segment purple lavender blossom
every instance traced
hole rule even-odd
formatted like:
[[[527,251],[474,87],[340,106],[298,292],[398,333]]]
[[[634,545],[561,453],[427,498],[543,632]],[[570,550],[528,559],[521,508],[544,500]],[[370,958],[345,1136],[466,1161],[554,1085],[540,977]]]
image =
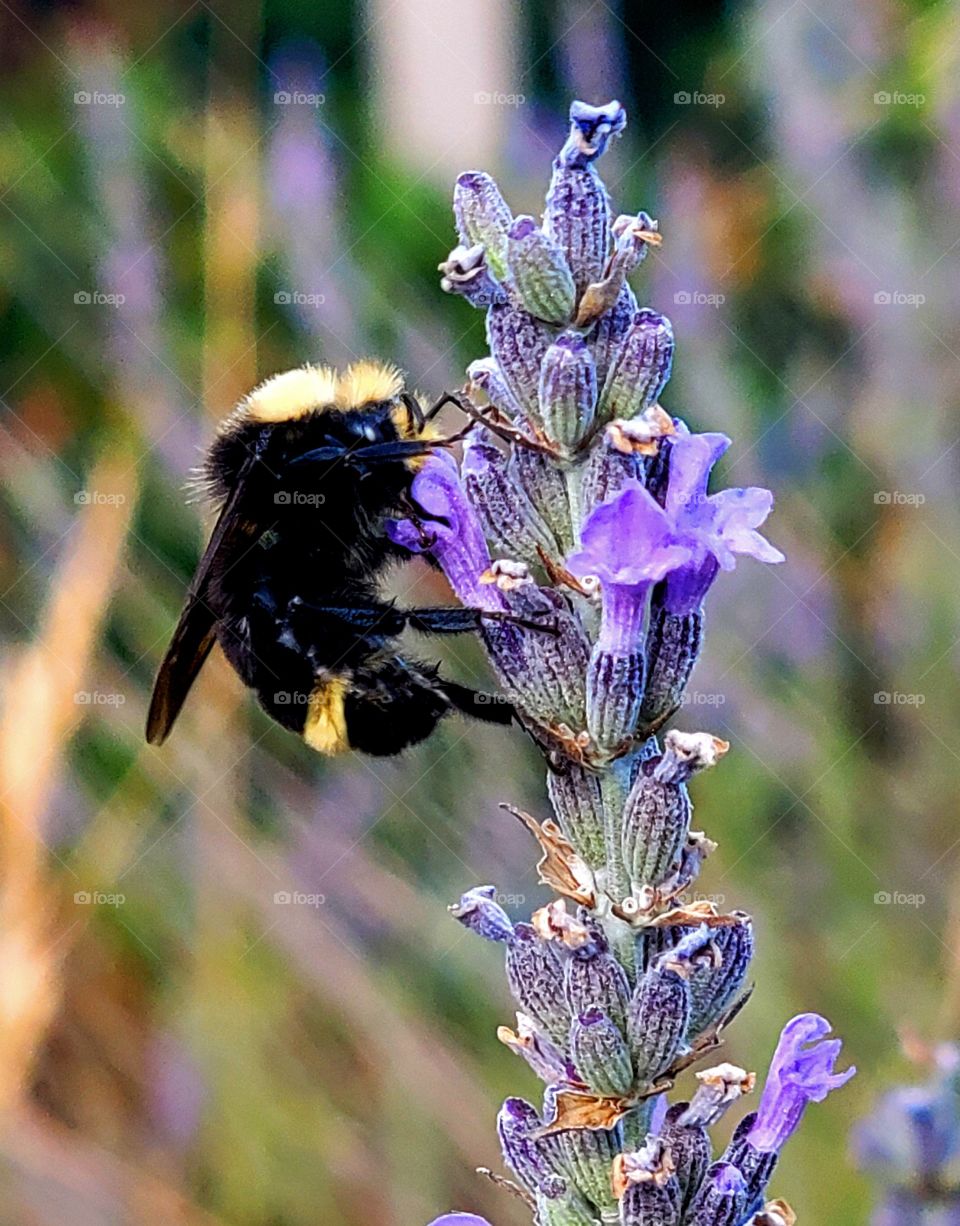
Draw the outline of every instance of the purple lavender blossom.
[[[496,587],[481,583],[480,576],[490,567],[490,556],[476,512],[466,498],[455,459],[448,452],[434,452],[424,462],[412,485],[413,499],[426,515],[421,524],[408,520],[389,520],[386,526],[387,535],[395,543],[415,553],[430,552],[442,567],[454,591],[464,605],[491,611],[501,610],[505,605]]]
[[[734,570],[738,553],[772,563],[783,562],[785,556],[755,530],[766,520],[773,506],[773,497],[770,491],[756,487],[727,489],[712,495],[707,494],[710,471],[730,445],[730,438],[720,433],[677,434],[669,446],[669,474],[665,494],[665,509],[678,536],[690,547],[692,554],[689,564],[678,569],[667,578],[665,604],[670,613],[681,615],[697,609],[719,570]]]
[[[640,643],[647,596],[652,586],[677,568],[689,564],[694,556],[691,547],[680,539],[668,514],[641,485],[630,485],[614,499],[598,507],[582,527],[582,548],[567,559],[567,567],[580,578],[596,577],[600,581],[603,599],[601,628],[598,643],[603,650],[625,653],[636,650]]]
[[[841,1073],[834,1073],[833,1069],[842,1047],[841,1039],[826,1039],[832,1028],[826,1019],[816,1013],[805,1013],[795,1017],[784,1026],[772,1060],[755,1120],[745,1138],[751,1147],[763,1153],[778,1153],[798,1126],[808,1102],[822,1102],[831,1091],[841,1087],[855,1075],[854,1065]]]

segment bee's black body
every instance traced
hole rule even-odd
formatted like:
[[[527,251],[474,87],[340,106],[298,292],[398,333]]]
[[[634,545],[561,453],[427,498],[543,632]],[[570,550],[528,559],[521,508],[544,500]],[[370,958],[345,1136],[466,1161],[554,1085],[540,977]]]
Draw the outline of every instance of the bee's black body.
[[[435,669],[398,654],[396,639],[406,623],[430,632],[467,630],[480,624],[476,612],[463,609],[399,610],[379,597],[376,581],[389,562],[407,555],[384,534],[384,519],[409,511],[410,484],[426,448],[423,415],[400,396],[403,387],[394,371],[363,362],[338,379],[332,372],[310,368],[271,380],[249,398],[225,424],[209,453],[205,475],[211,493],[223,508],[196,575],[174,639],[158,675],[148,723],[147,738],[157,744],[165,738],[214,639],[268,714],[322,752],[335,753],[351,747],[372,754],[392,754],[428,736],[442,716],[455,707],[496,722],[509,722],[512,710],[504,703],[475,704],[472,690],[439,680]]]

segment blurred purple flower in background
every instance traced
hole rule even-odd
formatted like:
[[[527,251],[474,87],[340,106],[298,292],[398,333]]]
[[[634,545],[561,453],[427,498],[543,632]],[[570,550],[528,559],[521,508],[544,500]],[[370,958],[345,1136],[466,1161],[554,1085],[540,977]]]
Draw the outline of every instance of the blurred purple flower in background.
[[[871,1222],[872,1226],[951,1226],[960,1221],[960,1047],[945,1043],[930,1049],[914,1043],[912,1054],[930,1067],[930,1075],[926,1083],[895,1088],[881,1097],[869,1114],[856,1125],[852,1135],[853,1156],[858,1166],[878,1181],[884,1190]]]

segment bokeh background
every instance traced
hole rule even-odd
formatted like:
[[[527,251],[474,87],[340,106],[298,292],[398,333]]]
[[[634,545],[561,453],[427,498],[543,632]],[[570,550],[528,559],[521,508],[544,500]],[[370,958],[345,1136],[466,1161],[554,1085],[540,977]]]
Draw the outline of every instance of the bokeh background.
[[[182,488],[216,422],[260,377],[308,359],[390,355],[429,393],[460,384],[465,364],[483,352],[482,318],[439,291],[435,267],[455,241],[448,195],[458,169],[494,169],[518,211],[538,211],[571,96],[627,104],[631,124],[602,165],[618,210],[650,210],[666,236],[636,279],[641,298],[674,317],[679,351],[665,406],[735,439],[723,477],[778,491],[770,535],[790,558],[784,568],[743,567],[712,594],[708,644],[680,723],[728,737],[732,753],[694,788],[700,823],[720,842],[702,888],[757,916],[756,996],[730,1036],[729,1058],[763,1067],[783,1019],[813,1008],[833,1019],[862,1075],[809,1117],[785,1156],[774,1188],[817,1226],[865,1221],[872,1191],[846,1159],[848,1128],[882,1086],[905,1073],[897,1032],[954,1037],[960,1020],[958,500],[960,353],[960,13],[953,3],[786,0],[667,7],[595,0],[266,0],[0,2],[0,499],[0,626],[4,640],[0,726],[0,1221],[17,1226],[152,1224],[244,1226],[413,1226],[454,1205],[518,1226],[525,1212],[472,1170],[499,1164],[492,1124],[502,1094],[535,1092],[532,1076],[493,1036],[511,1012],[497,951],[467,938],[443,908],[471,883],[496,881],[519,917],[541,901],[526,836],[497,806],[506,799],[545,816],[541,766],[521,734],[454,722],[400,761],[321,760],[263,719],[220,659],[207,666],[173,738],[159,751],[141,741],[146,699],[206,529]],[[414,566],[394,578],[396,591],[424,602],[445,599],[439,579]],[[464,681],[485,674],[476,645],[434,648]]]

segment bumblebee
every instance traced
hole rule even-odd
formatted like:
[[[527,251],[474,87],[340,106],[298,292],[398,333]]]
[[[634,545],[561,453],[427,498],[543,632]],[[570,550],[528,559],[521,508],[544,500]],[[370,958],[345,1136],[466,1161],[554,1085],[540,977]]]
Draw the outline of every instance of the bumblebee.
[[[461,607],[401,609],[378,595],[377,580],[390,562],[409,556],[385,536],[384,521],[390,515],[423,514],[412,502],[410,484],[425,455],[464,436],[436,437],[432,420],[451,394],[427,411],[405,388],[396,368],[361,360],[339,374],[327,367],[308,365],[271,377],[247,396],[221,426],[201,471],[201,480],[221,510],[193,579],[179,621],[156,678],[146,726],[147,741],[159,745],[166,739],[214,642],[271,717],[322,753],[333,755],[351,748],[373,755],[392,755],[427,737],[445,714],[455,710],[489,722],[507,724],[514,717],[510,704],[441,678],[437,668],[399,654],[396,638],[406,626],[431,635],[477,630],[488,617],[513,618]]]

